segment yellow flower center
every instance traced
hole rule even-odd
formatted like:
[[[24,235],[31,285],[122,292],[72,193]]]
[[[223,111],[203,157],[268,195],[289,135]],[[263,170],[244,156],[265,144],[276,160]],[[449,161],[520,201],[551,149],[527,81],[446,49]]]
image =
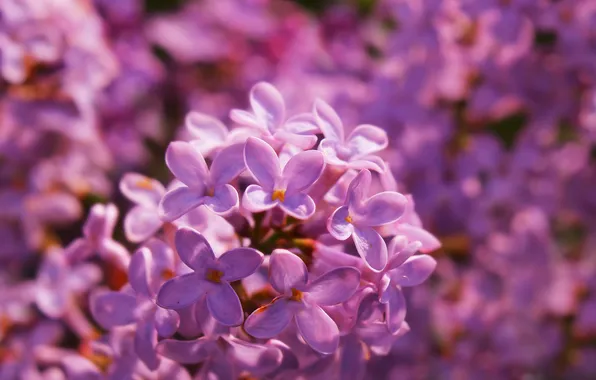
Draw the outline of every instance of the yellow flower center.
[[[291,291],[292,291],[292,295],[290,298],[291,300],[296,301],[301,301],[303,298],[303,293],[300,291],[294,288],[292,288]]]
[[[285,190],[274,190],[272,195],[271,198],[272,201],[278,200],[282,202],[284,202],[285,198]]]
[[[208,269],[206,274],[206,278],[207,280],[215,283],[219,283],[221,282],[221,278],[224,274],[223,272],[218,270],[212,269]]]
[[[153,190],[153,185],[150,179],[146,178],[145,178],[138,180],[136,183],[137,187],[138,187],[145,190]]]
[[[353,221],[353,219],[349,214],[346,218],[345,216],[345,221],[351,224]]]

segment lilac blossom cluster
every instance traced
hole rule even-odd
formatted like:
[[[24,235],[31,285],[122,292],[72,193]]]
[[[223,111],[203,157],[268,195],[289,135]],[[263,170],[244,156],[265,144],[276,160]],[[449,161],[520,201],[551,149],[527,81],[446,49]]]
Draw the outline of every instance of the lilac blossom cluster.
[[[126,247],[112,238],[119,211],[113,204],[94,204],[83,227],[83,235],[63,249],[56,246],[49,249],[28,289],[15,289],[16,294],[33,294],[36,307],[49,319],[63,321],[81,342],[78,351],[51,345],[60,339],[60,324],[52,334],[30,330],[23,336],[10,334],[7,339],[8,354],[0,366],[0,379],[23,374],[45,378],[49,372],[61,372],[68,378],[161,378],[165,376],[230,379],[248,375],[260,378],[315,377],[363,377],[371,358],[386,356],[396,340],[409,331],[402,288],[419,285],[431,275],[437,262],[425,253],[441,246],[437,239],[423,228],[414,209],[413,198],[397,193],[389,180],[391,166],[377,155],[389,145],[384,130],[368,124],[357,126],[347,137],[340,117],[324,100],[316,100],[311,111],[288,117],[282,96],[274,86],[261,81],[250,90],[250,110],[231,110],[235,128],[230,130],[216,118],[194,112],[188,114],[186,126],[195,139],[170,142],[164,159],[175,180],[166,187],[157,180],[135,173],[125,173],[120,182],[121,193],[135,204],[124,217],[123,229],[128,242],[138,244],[131,256]],[[123,272],[128,276],[118,291],[100,286],[102,272],[93,257],[112,267],[103,274]],[[33,356],[11,347],[36,344]],[[12,299],[15,308],[27,308],[26,299]],[[86,297],[92,320],[82,310]]]

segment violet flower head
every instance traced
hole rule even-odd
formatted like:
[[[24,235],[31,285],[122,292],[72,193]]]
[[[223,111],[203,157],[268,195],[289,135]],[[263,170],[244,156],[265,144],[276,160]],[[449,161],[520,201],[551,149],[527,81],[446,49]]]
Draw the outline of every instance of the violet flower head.
[[[360,274],[358,270],[352,267],[339,267],[327,272],[310,283],[307,267],[301,259],[289,251],[277,248],[270,257],[269,280],[274,289],[281,294],[269,304],[258,309],[247,318],[244,327],[249,334],[257,338],[267,339],[275,336],[282,332],[294,318],[300,333],[308,345],[320,353],[328,354],[333,352],[337,349],[339,342],[339,331],[337,326],[321,306],[327,306],[339,304],[349,299],[359,286]]]
[[[253,113],[236,109],[231,111],[230,118],[240,125],[254,128],[262,132],[260,137],[276,148],[286,143],[304,149],[310,149],[316,144],[317,140],[316,134],[319,130],[310,114],[300,114],[286,120],[286,107],[282,96],[276,88],[270,84],[265,82],[260,82],[253,86],[250,92],[250,102]]]
[[[122,178],[119,185],[120,190],[124,196],[136,204],[126,215],[124,221],[124,231],[126,236],[129,241],[136,243],[144,241],[155,234],[163,224],[158,213],[158,206],[161,199],[165,193],[165,189],[162,184],[155,180],[136,173],[126,173]]]
[[[420,285],[431,275],[435,268],[437,263],[435,259],[426,254],[414,255],[423,245],[418,241],[408,243],[408,240],[403,236],[398,235],[391,242],[389,246],[389,260],[387,265],[378,275],[379,301],[385,305],[386,321],[388,330],[393,334],[397,332],[401,327],[405,319],[406,309],[406,302],[400,287],[408,287]]]
[[[199,233],[191,228],[183,227],[176,232],[175,241],[176,249],[182,261],[191,268],[194,272],[171,279],[162,286],[157,296],[157,304],[162,307],[172,309],[180,309],[199,301],[202,297],[206,297],[207,306],[212,316],[221,324],[227,326],[236,326],[241,324],[243,320],[242,306],[236,293],[230,283],[244,278],[255,272],[260,266],[264,258],[263,254],[253,248],[237,248],[226,252],[217,258],[207,240]]]
[[[153,370],[159,366],[159,360],[155,351],[158,335],[162,337],[171,337],[176,331],[179,324],[179,316],[175,311],[162,308],[155,304],[156,293],[164,274],[173,273],[174,259],[172,250],[163,242],[156,240],[152,240],[133,255],[129,268],[128,275],[131,288],[126,288],[119,292],[110,291],[93,294],[90,301],[92,316],[103,328],[112,329],[117,326],[123,326],[135,323],[136,328],[134,342],[135,352],[147,367]]]
[[[204,157],[208,157],[222,148],[237,143],[244,142],[247,137],[255,134],[251,128],[235,128],[230,131],[222,122],[215,118],[205,114],[194,111],[192,111],[186,117],[185,124],[186,129],[190,135],[190,142]]]
[[[208,168],[204,158],[194,145],[187,142],[176,141],[169,144],[166,154],[166,164],[171,171],[183,185],[167,192],[159,204],[159,213],[163,220],[170,222],[179,218],[191,210],[201,205],[205,205],[210,210],[218,214],[226,214],[238,206],[238,194],[235,188],[228,183],[238,176],[244,169],[244,163],[242,158],[243,150],[242,144],[235,144],[221,150],[214,159],[210,169]]]
[[[246,189],[242,201],[242,206],[252,212],[259,212],[271,209],[278,206],[286,213],[298,219],[306,219],[314,214],[316,207],[312,198],[305,193],[320,177],[324,169],[325,161],[323,155],[316,151],[308,151],[299,153],[292,157],[282,170],[279,158],[271,146],[262,140],[250,136],[247,141],[244,150],[244,159],[248,170],[258,183],[258,185],[251,185]]]
[[[117,222],[119,212],[117,208],[114,204],[102,205],[104,204],[95,204],[91,209],[88,217],[83,227],[83,237],[72,242],[67,249],[67,255],[70,261],[74,262],[85,259],[96,253],[105,260],[110,261],[114,263],[124,270],[128,268],[130,257],[128,250],[120,243],[112,239],[112,235]]]
[[[256,377],[262,378],[276,370],[282,365],[283,353],[276,345],[274,340],[263,344],[253,343],[244,341],[228,334],[217,338],[205,336],[189,341],[182,341],[171,339],[165,339],[159,343],[158,350],[161,355],[182,364],[193,364],[202,363],[201,369],[198,375],[199,378],[206,378],[233,379],[238,378],[240,373],[247,372]]]
[[[357,126],[346,139],[343,124],[340,118],[332,107],[323,101],[319,99],[315,101],[313,113],[318,124],[325,137],[319,145],[318,149],[325,154],[327,162],[331,165],[355,169],[369,169],[382,173],[385,169],[385,164],[382,159],[373,154],[386,148],[388,144],[388,140],[387,133],[382,129],[378,127],[366,124]]]
[[[65,252],[62,249],[54,248],[47,252],[38,272],[36,284],[37,285],[36,296],[37,305],[44,314],[51,318],[58,318],[62,317],[72,309],[78,307],[76,302],[78,297],[91,289],[95,285],[100,282],[102,275],[100,268],[94,264],[88,263],[84,263],[72,264],[68,262]]]
[[[376,194],[371,197],[367,197],[371,183],[371,172],[364,168],[351,182],[343,205],[335,210],[328,220],[327,227],[332,236],[339,240],[345,240],[352,236],[357,250],[360,255],[372,269],[379,271],[383,269],[387,263],[387,248],[381,236],[373,227],[382,226],[396,221],[403,215],[408,199],[399,193],[387,191]]]

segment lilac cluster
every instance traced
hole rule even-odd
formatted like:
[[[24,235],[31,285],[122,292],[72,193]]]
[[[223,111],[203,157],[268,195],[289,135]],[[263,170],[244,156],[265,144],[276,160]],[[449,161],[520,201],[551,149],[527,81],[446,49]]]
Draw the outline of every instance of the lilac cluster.
[[[47,376],[38,369],[48,366],[70,378],[161,378],[175,373],[178,378],[210,378],[233,379],[243,376],[266,378],[363,375],[373,357],[386,355],[396,340],[409,331],[402,288],[419,285],[431,275],[437,262],[429,255],[415,253],[435,250],[441,244],[420,226],[412,199],[382,185],[391,167],[376,155],[389,145],[384,130],[370,125],[360,125],[345,139],[342,122],[336,112],[322,100],[316,100],[311,111],[287,118],[283,97],[271,84],[260,82],[250,92],[251,110],[232,110],[235,127],[231,131],[215,118],[194,112],[187,116],[187,125],[195,140],[170,142],[164,158],[175,179],[166,189],[160,182],[137,173],[125,173],[120,182],[121,193],[136,205],[124,216],[124,232],[129,242],[140,244],[131,257],[126,247],[112,238],[119,211],[113,204],[94,204],[83,228],[83,235],[63,249],[55,247],[48,252],[30,289],[14,291],[34,297],[30,299],[47,318],[64,321],[81,343],[78,350],[53,347],[51,342],[42,342],[49,352],[6,359],[0,366],[0,374],[30,371],[38,376]],[[127,281],[116,291],[98,285],[103,275],[94,258],[109,266],[103,274],[127,273]],[[95,327],[82,310],[87,294],[90,313],[100,329]],[[20,337],[8,335],[8,344],[18,344]],[[27,298],[22,298],[16,307],[27,309]]]

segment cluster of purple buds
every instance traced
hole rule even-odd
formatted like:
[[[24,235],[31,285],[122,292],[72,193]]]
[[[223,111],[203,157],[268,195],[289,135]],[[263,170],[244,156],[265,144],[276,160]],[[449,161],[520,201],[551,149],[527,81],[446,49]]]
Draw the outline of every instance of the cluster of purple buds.
[[[73,329],[87,344],[80,364],[88,369],[90,362],[102,364],[97,368],[113,379],[152,378],[174,374],[179,378],[189,378],[195,370],[197,378],[234,379],[246,375],[262,378],[292,378],[317,374],[364,376],[367,363],[373,355],[386,355],[394,342],[409,330],[402,287],[419,285],[429,277],[437,264],[432,257],[417,252],[437,249],[440,243],[423,229],[415,213],[411,197],[398,193],[387,179],[389,164],[375,155],[387,146],[387,135],[379,128],[368,125],[356,126],[347,139],[339,116],[323,100],[317,100],[311,112],[288,118],[282,96],[271,84],[257,83],[250,92],[251,111],[232,110],[231,117],[237,125],[230,131],[220,121],[194,112],[185,119],[193,140],[171,142],[166,152],[166,164],[176,178],[167,188],[155,180],[133,172],[122,176],[120,191],[136,205],[124,217],[124,232],[129,242],[142,244],[130,258],[125,247],[111,239],[119,211],[112,205],[95,205],[83,229],[84,237],[74,241],[63,251],[50,255],[42,270],[38,280],[47,289],[39,299],[41,310],[52,317],[64,313],[77,314]],[[97,288],[90,290],[100,279],[89,275],[82,282],[80,273],[97,270],[91,259],[96,254],[128,274],[128,282],[119,291]],[[106,333],[100,335],[68,299],[90,292],[89,305],[93,318]]]

